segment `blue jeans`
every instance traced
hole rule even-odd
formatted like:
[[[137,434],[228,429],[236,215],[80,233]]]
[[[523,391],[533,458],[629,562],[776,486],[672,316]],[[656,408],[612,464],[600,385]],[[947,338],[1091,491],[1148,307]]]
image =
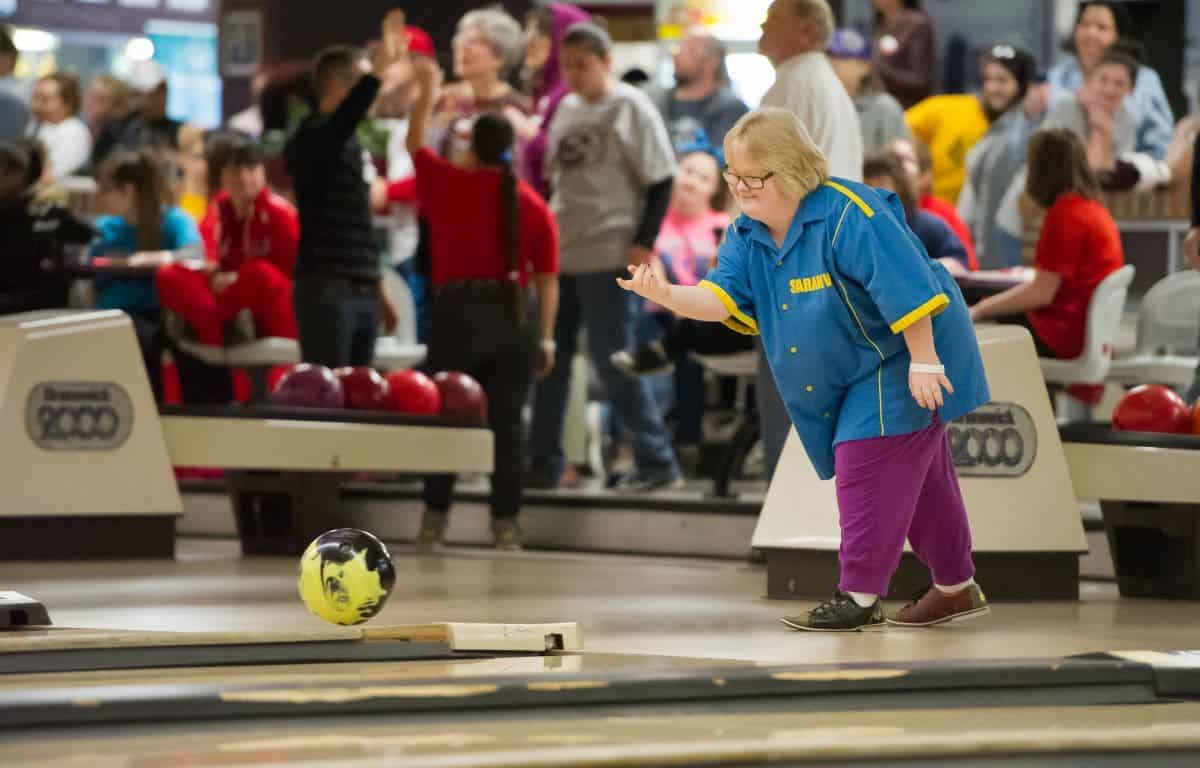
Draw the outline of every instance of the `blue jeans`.
[[[704,369],[700,364],[686,354],[674,359],[675,373],[647,378],[664,414],[673,406],[676,423],[675,442],[684,445],[699,445],[702,441],[702,427],[705,403]],[[661,340],[679,323],[674,315],[663,313],[644,313],[640,322],[637,343],[639,347],[654,340]]]
[[[619,272],[609,272],[560,276],[560,300],[555,332],[557,349],[554,369],[548,377],[539,383],[535,392],[531,436],[531,468],[556,480],[566,466],[561,442],[573,358],[577,352],[577,341],[581,326],[586,328],[589,356],[622,425],[632,434],[637,473],[648,478],[675,478],[679,470],[662,418],[648,383],[642,379],[629,377],[613,366],[609,359],[614,352],[628,348],[633,344],[637,310],[633,297],[614,282]]]

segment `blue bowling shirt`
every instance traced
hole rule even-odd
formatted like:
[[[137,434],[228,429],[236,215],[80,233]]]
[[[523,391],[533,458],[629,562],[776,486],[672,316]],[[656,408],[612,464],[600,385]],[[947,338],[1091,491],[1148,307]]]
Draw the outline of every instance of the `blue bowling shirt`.
[[[154,279],[116,278],[99,278],[95,281],[97,308],[156,313],[160,310]],[[91,248],[91,256],[117,255],[128,256],[139,251],[137,229],[124,218],[117,216],[101,216],[94,222],[100,236]],[[175,205],[164,209],[162,223],[162,250],[175,250],[203,243],[200,233],[194,220],[182,209]]]
[[[946,269],[931,259],[905,223],[902,205],[894,194],[842,179],[831,179],[802,199],[781,249],[765,225],[744,215],[734,221],[718,254],[717,265],[700,284],[715,293],[731,313],[725,324],[738,332],[762,335],[765,353],[791,419],[820,478],[834,477],[834,446],[844,441],[914,433],[931,425],[932,412],[918,406],[908,387],[909,352],[901,332],[922,318],[932,314],[935,347],[955,392],[946,394],[938,415],[944,423],[960,417],[990,400],[974,329],[960,290]]]

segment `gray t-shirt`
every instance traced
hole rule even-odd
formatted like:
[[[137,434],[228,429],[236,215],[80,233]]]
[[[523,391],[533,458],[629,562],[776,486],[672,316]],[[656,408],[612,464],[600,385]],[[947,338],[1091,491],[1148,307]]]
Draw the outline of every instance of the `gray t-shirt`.
[[[1009,186],[1022,169],[1024,157],[1021,147],[1025,140],[1026,132],[1024,115],[1019,103],[991,124],[988,131],[968,152],[966,158],[966,179],[958,203],[958,212],[972,232],[980,269],[997,269],[1015,265],[1009,263],[1001,237],[1002,233],[996,223],[998,212]]]
[[[1087,112],[1076,97],[1059,103],[1047,116],[1040,127],[1041,130],[1065,128],[1077,134],[1086,145],[1088,137],[1089,123]],[[1137,126],[1129,107],[1123,104],[1115,120],[1113,135],[1113,153],[1115,157],[1127,152],[1132,152],[1136,149]]]
[[[644,209],[646,188],[671,177],[675,171],[675,157],[663,121],[646,93],[625,83],[616,83],[600,101],[591,103],[572,93],[562,100],[550,127],[545,169],[554,191],[550,205],[558,220],[560,235],[560,270],[564,275],[624,270],[629,249]]]
[[[689,152],[711,150],[722,151],[725,135],[741,117],[750,110],[729,88],[720,88],[707,98],[699,100],[682,100],[677,98],[674,91],[652,91],[650,95],[663,118],[676,153],[680,157]]]
[[[861,94],[853,99],[854,104],[859,116],[864,152],[868,154],[886,149],[891,141],[898,138],[910,138],[911,134],[905,119],[903,109],[895,98],[886,92]]]

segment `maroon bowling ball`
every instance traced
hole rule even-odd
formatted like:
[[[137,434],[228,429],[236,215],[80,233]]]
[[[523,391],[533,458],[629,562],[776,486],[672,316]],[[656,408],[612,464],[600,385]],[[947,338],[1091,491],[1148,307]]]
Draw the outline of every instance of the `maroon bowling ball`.
[[[1185,401],[1175,392],[1167,387],[1159,385],[1142,385],[1130,390],[1118,403],[1113,413],[1113,426],[1115,430],[1186,434],[1192,432],[1192,414]]]
[[[329,368],[322,366],[302,363],[295,366],[281,378],[271,396],[272,405],[307,408],[340,409],[345,407],[345,393],[341,382]]]
[[[387,410],[391,401],[391,396],[389,382],[375,370],[367,366],[338,368],[334,373],[342,385],[345,395],[345,406],[353,410]]]
[[[440,392],[442,401],[441,415],[460,419],[481,425],[487,423],[487,400],[486,395],[479,383],[467,374],[460,372],[443,372],[436,373],[433,380]]]
[[[441,393],[436,384],[422,372],[414,370],[403,370],[390,373],[387,378],[391,391],[391,409],[404,414],[437,415],[441,412],[442,401]]]

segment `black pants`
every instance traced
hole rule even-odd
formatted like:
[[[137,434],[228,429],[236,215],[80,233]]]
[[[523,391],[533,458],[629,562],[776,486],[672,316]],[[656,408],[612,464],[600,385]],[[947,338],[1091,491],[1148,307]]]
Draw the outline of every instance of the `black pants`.
[[[345,366],[368,366],[372,364],[378,324],[377,282],[324,274],[302,274],[293,278],[293,306],[297,322],[301,356],[304,362],[335,368]]]
[[[434,299],[426,368],[432,371],[455,370],[467,373],[480,382],[488,398],[489,423],[494,435],[494,467],[491,486],[491,512],[493,519],[513,519],[519,511],[524,448],[522,430],[522,409],[531,386],[536,342],[536,322],[529,313],[522,329],[518,330],[511,289],[499,283],[472,282],[450,285],[439,291]],[[425,478],[425,503],[431,510],[444,511],[449,509],[456,477],[452,475],[436,475]]]
[[[688,319],[677,319],[667,331],[662,340],[664,350],[670,359],[677,362],[684,358],[689,353],[714,356],[727,355],[754,349],[754,337],[738,333],[722,325]]]
[[[1027,315],[1023,313],[1010,315],[998,316],[993,319],[994,323],[1020,326],[1028,330],[1033,338],[1037,355],[1041,358],[1058,358],[1057,353],[1047,345],[1045,341],[1041,338],[1030,322]]]

